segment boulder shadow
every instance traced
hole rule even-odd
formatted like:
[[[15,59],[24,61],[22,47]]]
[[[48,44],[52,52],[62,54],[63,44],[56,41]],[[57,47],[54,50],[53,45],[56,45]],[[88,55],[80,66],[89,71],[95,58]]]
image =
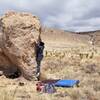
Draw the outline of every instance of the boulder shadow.
[[[4,75],[6,78],[13,79],[19,78],[21,76],[21,72],[18,67],[14,67],[16,66],[5,68],[0,66],[0,76]]]

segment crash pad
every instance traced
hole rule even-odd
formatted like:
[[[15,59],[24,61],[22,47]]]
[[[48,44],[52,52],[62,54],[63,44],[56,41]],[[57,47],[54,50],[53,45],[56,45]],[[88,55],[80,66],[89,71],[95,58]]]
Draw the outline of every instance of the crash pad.
[[[74,85],[78,85],[79,84],[79,80],[58,80],[55,84],[55,86],[62,87],[73,87]]]

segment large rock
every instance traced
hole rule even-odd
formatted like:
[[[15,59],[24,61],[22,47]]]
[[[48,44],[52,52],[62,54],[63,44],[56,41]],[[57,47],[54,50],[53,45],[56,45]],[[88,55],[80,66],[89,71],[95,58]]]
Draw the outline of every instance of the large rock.
[[[0,70],[3,70],[7,69],[12,70],[8,68],[11,66],[13,66],[12,62],[10,61],[8,57],[4,54],[2,50],[0,48]]]
[[[33,80],[34,78],[35,70],[36,66],[35,53],[36,42],[37,42],[40,36],[41,30],[40,22],[38,18],[37,17],[27,13],[7,12],[9,13],[7,13],[1,18],[0,23],[1,23],[0,26],[3,34],[2,35],[2,51],[4,52],[5,56],[7,56],[10,61],[19,68],[22,74],[26,79]]]
[[[10,75],[11,73],[13,73],[17,71],[17,67],[15,67],[15,65],[10,61],[10,59],[4,54],[3,50],[1,49],[3,47],[3,41],[2,40],[3,33],[1,32],[1,29],[0,29],[0,71],[3,72],[3,74],[7,75],[7,76]],[[1,27],[0,27],[1,28]]]

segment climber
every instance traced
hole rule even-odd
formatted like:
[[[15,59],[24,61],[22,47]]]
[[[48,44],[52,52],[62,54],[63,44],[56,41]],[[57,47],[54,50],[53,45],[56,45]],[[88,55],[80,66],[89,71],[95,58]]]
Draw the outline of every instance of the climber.
[[[36,60],[37,64],[36,69],[36,76],[37,80],[40,80],[40,70],[41,62],[43,58],[43,54],[44,46],[44,42],[40,41],[39,41],[36,46]]]

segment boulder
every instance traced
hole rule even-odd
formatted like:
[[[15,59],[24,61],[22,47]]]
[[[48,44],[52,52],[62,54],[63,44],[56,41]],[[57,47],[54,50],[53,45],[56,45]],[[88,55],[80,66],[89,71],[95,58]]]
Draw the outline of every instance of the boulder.
[[[26,79],[30,80],[34,80],[35,77],[36,63],[35,55],[36,51],[36,42],[40,39],[41,27],[40,22],[38,18],[38,17],[32,15],[27,13],[11,12],[7,12],[0,20],[0,27],[2,31],[2,44],[1,48],[5,56],[9,59],[11,63],[19,68],[22,74]]]
[[[13,66],[12,62],[10,61],[8,57],[4,54],[2,50],[0,48],[0,70],[4,70],[9,68],[8,67]],[[9,70],[10,70],[11,69],[9,69]]]

